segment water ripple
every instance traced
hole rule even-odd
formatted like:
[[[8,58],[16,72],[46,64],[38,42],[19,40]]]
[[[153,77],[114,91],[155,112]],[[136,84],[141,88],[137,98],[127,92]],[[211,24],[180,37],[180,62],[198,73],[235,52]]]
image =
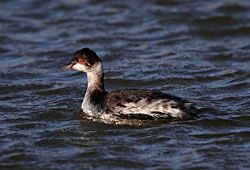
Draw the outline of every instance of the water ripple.
[[[7,169],[193,169],[247,169],[250,165],[248,160],[250,144],[249,89],[249,33],[250,5],[248,1],[240,0],[232,0],[228,2],[221,0],[215,2],[205,1],[181,1],[177,0],[129,1],[80,0],[68,1],[64,0],[59,2],[38,0],[12,1],[2,0],[0,14],[0,57],[0,169]],[[82,114],[80,107],[86,86],[86,76],[81,73],[61,70],[56,68],[69,61],[74,51],[83,47],[89,47],[95,50],[103,61],[105,72],[105,83],[107,90],[114,90],[122,88],[143,88],[156,89],[195,101],[201,113],[197,119],[180,122],[172,121],[125,121],[114,124],[91,119]]]

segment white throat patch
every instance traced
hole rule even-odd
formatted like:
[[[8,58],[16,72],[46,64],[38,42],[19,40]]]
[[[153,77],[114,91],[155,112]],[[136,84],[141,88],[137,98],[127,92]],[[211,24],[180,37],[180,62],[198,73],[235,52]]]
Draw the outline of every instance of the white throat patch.
[[[85,66],[81,64],[78,63],[72,66],[74,67],[71,67],[75,70],[85,72],[87,71],[86,66]]]

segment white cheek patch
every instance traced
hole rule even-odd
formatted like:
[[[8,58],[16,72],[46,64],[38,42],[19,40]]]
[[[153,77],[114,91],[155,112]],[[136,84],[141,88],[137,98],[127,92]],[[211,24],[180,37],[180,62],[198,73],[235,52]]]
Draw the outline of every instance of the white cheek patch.
[[[81,64],[77,63],[78,64],[73,65],[73,69],[79,71],[86,72],[87,69],[85,68],[87,67]]]

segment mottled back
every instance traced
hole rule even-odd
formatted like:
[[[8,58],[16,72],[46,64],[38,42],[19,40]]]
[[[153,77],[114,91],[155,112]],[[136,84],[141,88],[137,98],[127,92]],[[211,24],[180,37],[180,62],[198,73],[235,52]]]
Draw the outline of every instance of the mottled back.
[[[124,118],[147,119],[156,119],[177,118],[189,118],[192,116],[196,115],[196,109],[193,109],[192,103],[184,99],[167,94],[163,93],[159,91],[144,90],[132,89],[127,90],[121,90],[112,92],[106,95],[105,99],[106,113],[114,114],[119,117]]]

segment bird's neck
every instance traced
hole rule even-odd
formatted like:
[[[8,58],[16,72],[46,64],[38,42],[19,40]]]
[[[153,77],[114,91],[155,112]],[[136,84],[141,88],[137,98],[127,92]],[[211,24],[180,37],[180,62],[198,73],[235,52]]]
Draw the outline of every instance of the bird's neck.
[[[98,112],[102,110],[103,108],[103,103],[106,92],[107,93],[104,88],[104,83],[103,78],[104,76],[102,66],[100,63],[93,71],[87,73],[87,77],[88,81],[87,90],[85,94],[84,99],[82,105],[82,109],[87,112]]]
[[[103,92],[105,91],[104,86],[104,80],[103,82],[104,76],[102,66],[101,64],[99,65],[92,71],[87,73],[88,84],[87,88],[87,92],[92,92],[97,90],[98,91]]]

